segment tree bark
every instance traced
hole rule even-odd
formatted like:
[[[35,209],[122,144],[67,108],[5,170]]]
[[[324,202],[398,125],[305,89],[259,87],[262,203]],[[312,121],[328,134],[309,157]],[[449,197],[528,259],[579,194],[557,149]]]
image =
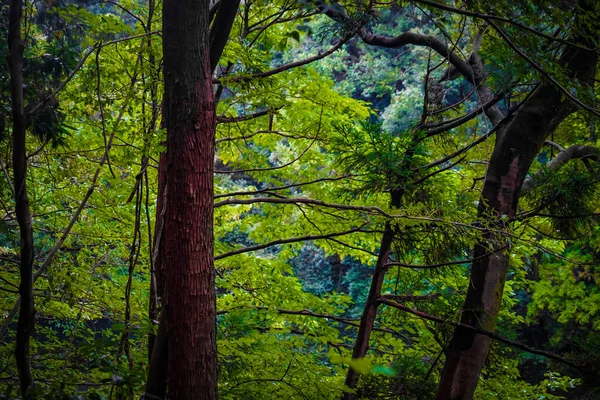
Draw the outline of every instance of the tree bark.
[[[498,317],[508,266],[508,253],[503,251],[477,259],[488,252],[490,247],[500,247],[497,242],[505,243],[506,236],[498,233],[516,212],[519,193],[530,166],[549,135],[576,108],[564,98],[560,91],[549,82],[540,85],[519,110],[517,114],[502,126],[486,174],[479,211],[479,219],[486,222],[490,229],[474,248],[474,257],[478,260],[473,263],[468,291],[461,315],[462,324],[494,332]],[[436,398],[458,400],[472,399],[489,350],[491,339],[466,328],[458,326],[450,343]],[[590,84],[595,72],[597,56],[593,53],[571,47],[565,50],[560,62],[570,75]],[[582,28],[584,24],[576,24],[580,30],[579,36],[574,37],[574,42],[593,46],[589,34],[598,34]],[[580,7],[584,10],[593,9],[593,0],[580,1]]]
[[[200,234],[205,236],[210,235],[210,276],[203,277],[213,282],[210,286],[213,293],[197,294],[202,296],[212,297],[211,303],[215,304],[214,283],[214,268],[212,254],[212,223],[213,195],[212,182],[214,150],[214,132],[215,128],[214,113],[216,106],[210,83],[205,80],[214,72],[229,37],[233,24],[240,0],[223,0],[215,10],[216,14],[209,31],[208,27],[212,19],[208,8],[202,7],[202,11],[206,12],[208,18],[202,17],[202,26],[198,25],[194,22],[186,21],[190,24],[175,31],[181,14],[187,10],[177,10],[176,7],[187,7],[186,1],[179,2],[173,0],[169,7],[174,7],[172,24],[169,28],[173,34],[173,40],[177,41],[178,35],[185,35],[188,28],[192,32],[196,32],[196,38],[187,44],[179,43],[179,47],[173,47],[172,51],[176,54],[182,51],[187,51],[181,47],[188,45],[188,51],[195,54],[181,55],[183,59],[198,63],[199,58],[208,56],[209,69],[203,64],[204,74],[194,74],[195,69],[189,66],[185,73],[191,73],[186,82],[192,83],[196,79],[204,81],[201,92],[190,93],[191,97],[196,99],[201,107],[207,107],[208,103],[201,104],[202,99],[212,101],[212,123],[203,125],[195,123],[191,125],[194,129],[202,130],[198,126],[207,131],[198,133],[205,136],[197,141],[203,146],[211,145],[209,151],[202,147],[199,166],[205,175],[197,184],[207,192],[201,195],[210,195],[210,217],[203,215],[201,229]],[[167,387],[167,370],[165,366],[171,359],[167,356],[169,345],[168,335],[171,330],[166,327],[170,323],[166,317],[166,280],[173,272],[171,264],[171,260],[167,260],[166,249],[167,223],[165,222],[169,192],[173,193],[173,197],[179,195],[168,188],[167,177],[171,175],[171,170],[167,171],[171,162],[175,156],[163,153],[160,158],[159,167],[159,189],[156,214],[154,260],[154,273],[151,277],[151,296],[164,300],[165,306],[161,312],[159,329],[157,335],[149,335],[149,369],[145,392],[145,396],[149,399],[164,398]],[[177,110],[178,104],[185,103],[185,90],[188,86],[180,81],[179,77],[185,67],[176,63],[169,64],[173,69],[167,78],[167,66],[165,62],[165,91],[169,90],[167,86],[167,79],[176,80],[179,86],[173,84],[173,89],[177,87],[177,103],[172,104],[172,109]],[[210,356],[213,361],[214,370],[210,374],[214,382],[214,396],[205,398],[216,398],[216,356]],[[163,118],[163,126],[167,126],[167,134],[169,139],[170,133],[167,122],[167,95],[165,95],[165,114]],[[158,304],[151,302],[149,313],[151,318],[157,316]],[[210,96],[200,97],[202,90],[208,91],[210,89]],[[193,113],[194,105],[188,102],[189,109],[185,112]],[[216,308],[210,310],[214,314],[212,325],[215,326]],[[163,45],[166,57],[166,45],[175,46],[171,43],[166,44],[163,39]],[[200,269],[206,275],[208,271],[206,265]],[[169,205],[170,209],[174,212],[172,207],[179,207],[178,203]],[[212,332],[203,332],[209,336],[215,334],[214,327]],[[208,256],[202,255],[204,264],[208,261]],[[206,198],[202,202],[203,206],[209,207]],[[208,31],[208,44],[203,41]],[[202,33],[198,34],[194,29],[203,29]],[[188,128],[193,121],[193,117],[188,120]],[[187,228],[191,234],[196,234],[195,230]],[[174,128],[182,130],[184,125],[179,125]],[[216,341],[212,349],[216,355]],[[188,153],[198,153],[188,148]],[[195,46],[201,43],[202,50]],[[210,189],[208,185],[208,176],[210,176]],[[191,221],[185,223],[193,227]],[[167,139],[167,152],[170,145]],[[190,270],[189,273],[196,273],[196,270]],[[202,314],[205,321],[208,316]],[[210,226],[205,225],[210,219]],[[177,119],[177,113],[172,117]],[[210,124],[210,138],[208,128]],[[205,286],[202,290],[208,290]],[[175,291],[176,295],[182,295]],[[174,391],[170,390],[171,396]]]
[[[376,317],[379,303],[378,299],[381,295],[381,291],[386,269],[384,266],[388,260],[392,250],[391,248],[394,236],[394,231],[389,221],[385,227],[384,232],[382,236],[379,253],[372,279],[368,296],[365,303],[352,355],[352,359],[364,358],[369,347],[369,341]],[[349,367],[344,385],[351,389],[355,388],[359,377],[359,373],[353,369]],[[354,394],[348,393],[344,393],[343,400],[351,400],[355,398]]]
[[[163,47],[165,88],[164,119],[167,132],[167,144],[165,177],[169,195],[165,208],[163,260],[169,271],[165,275],[165,299],[168,348],[168,390],[170,399],[217,399],[217,389],[215,271],[213,260],[213,188],[215,113],[213,97],[209,48],[209,0],[166,0],[163,5]]]
[[[377,313],[378,308],[380,304],[379,300],[387,267],[384,266],[387,263],[392,252],[392,246],[396,233],[390,222],[387,222],[383,232],[378,256],[369,291],[364,307],[352,355],[352,359],[364,358],[368,350],[369,346],[370,335],[373,329]],[[416,135],[411,141],[402,158],[400,170],[409,170],[419,141]],[[392,207],[397,208],[401,206],[405,192],[405,188],[395,189],[390,191],[390,203]],[[349,368],[346,377],[345,384],[349,389],[354,389],[358,383],[359,373],[353,369]],[[342,396],[342,400],[352,400],[356,398],[354,394],[345,392]]]
[[[157,333],[153,341],[153,350],[150,355],[151,359],[144,395],[142,397],[143,400],[161,400],[165,399],[167,389],[168,359],[167,324],[165,323],[166,313],[161,311],[161,322]]]
[[[34,328],[34,320],[35,314],[33,292],[33,276],[32,271],[34,255],[32,221],[26,185],[27,164],[26,153],[26,134],[27,124],[24,109],[24,101],[23,84],[24,86],[22,56],[24,47],[22,42],[20,26],[22,20],[23,4],[22,0],[10,0],[8,41],[11,88],[11,97],[13,124],[13,161],[16,216],[20,230],[20,280],[19,293],[21,298],[17,328],[15,354],[22,394],[25,399],[31,398],[30,389],[33,383],[30,360],[30,336]]]
[[[240,0],[220,0],[214,21],[211,26],[209,34],[210,40],[210,60],[211,70],[213,73],[218,64],[229,37],[238,8],[239,8]]]

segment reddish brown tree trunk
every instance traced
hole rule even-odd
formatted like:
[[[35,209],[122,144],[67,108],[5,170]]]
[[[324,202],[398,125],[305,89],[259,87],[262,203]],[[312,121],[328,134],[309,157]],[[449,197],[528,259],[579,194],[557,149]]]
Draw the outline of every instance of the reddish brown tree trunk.
[[[381,241],[379,252],[367,299],[362,314],[356,341],[353,350],[352,359],[365,358],[369,345],[370,335],[373,329],[377,314],[377,311],[380,304],[378,300],[382,295],[381,291],[387,269],[386,265],[392,252],[392,246],[396,232],[389,221],[385,226]],[[413,158],[419,142],[418,136],[414,136],[411,141],[402,158],[400,170],[406,171],[411,167]],[[401,206],[405,192],[404,188],[390,191],[390,203],[392,207],[397,208]],[[352,390],[356,387],[360,374],[353,369],[349,367],[346,378],[345,385]],[[358,397],[350,393],[344,393],[341,400],[351,400]],[[405,175],[404,179],[410,178]],[[423,123],[425,117],[423,113]]]
[[[166,287],[173,271],[171,263],[173,259],[168,259],[166,247],[174,245],[166,243],[167,231],[167,205],[171,197],[178,197],[178,193],[174,193],[168,183],[172,179],[180,179],[171,175],[170,166],[174,157],[192,157],[191,164],[199,162],[197,171],[203,174],[202,179],[194,182],[198,185],[198,190],[190,189],[192,194],[196,194],[202,189],[202,196],[210,196],[210,204],[206,197],[197,202],[210,209],[210,218],[207,213],[197,217],[201,224],[200,229],[194,229],[191,221],[182,222],[184,230],[193,235],[201,235],[194,238],[195,245],[209,245],[204,241],[210,235],[210,261],[208,255],[202,255],[202,261],[206,264],[199,269],[205,278],[211,280],[209,292],[206,285],[196,295],[208,301],[211,297],[212,308],[205,305],[195,309],[205,308],[213,315],[212,319],[213,331],[197,332],[199,335],[211,335],[214,342],[215,309],[214,276],[212,253],[213,234],[212,229],[212,176],[214,152],[214,102],[209,78],[216,68],[230,33],[240,0],[226,0],[219,3],[214,20],[208,34],[208,45],[205,41],[210,20],[209,10],[202,5],[202,20],[192,21],[195,17],[191,16],[188,25],[177,28],[179,13],[185,12],[186,3],[174,1],[163,7],[173,7],[171,26],[163,24],[165,31],[168,27],[174,38],[201,28],[201,33],[195,33],[189,42],[176,44],[163,42],[164,53],[167,58],[166,46],[172,46],[171,50],[176,55],[183,50],[195,54],[180,55],[180,62],[193,63],[208,55],[209,70],[204,63],[201,75],[190,64],[169,63],[170,74],[167,78],[167,65],[165,61],[165,92],[169,91],[168,82],[172,84],[171,90],[176,88],[177,102],[171,104],[174,119],[178,119],[177,110],[184,111],[178,108],[181,103],[190,107],[184,112],[194,113],[193,101],[186,100],[186,88],[190,89],[189,97],[196,100],[200,110],[199,122],[192,125],[195,137],[191,143],[197,143],[205,149],[210,143],[210,149],[197,151],[190,147],[186,147],[186,153],[161,155],[159,166],[159,186],[155,232],[154,266],[155,270],[151,278],[151,295],[166,300],[167,294]],[[173,318],[167,318],[166,306],[161,312],[159,330],[156,337],[150,335],[149,352],[150,362],[145,394],[147,398],[164,398],[167,387],[167,371],[165,364],[177,363],[172,357],[168,357],[168,349],[172,346],[170,338],[172,330],[168,325]],[[212,369],[206,378],[214,381],[208,398],[216,398],[216,377],[217,367],[215,342],[213,346],[213,353],[202,362],[207,365],[212,358]],[[165,110],[163,121],[168,133],[167,148],[175,148],[169,143],[171,139],[168,122],[168,98],[165,94]],[[185,121],[169,121],[180,131],[185,132]],[[174,205],[169,204],[171,218],[181,203],[179,197]],[[151,305],[149,316],[156,316],[158,304]],[[180,139],[178,151],[182,151],[181,144],[185,147],[187,139],[183,135]],[[195,79],[202,81],[200,90],[193,83]],[[179,79],[180,74],[190,74],[186,81]],[[202,312],[201,319],[206,321],[210,318]],[[190,173],[188,165],[185,174],[194,174],[194,167]],[[189,123],[194,121],[193,117],[187,120],[189,131]],[[181,295],[176,291],[172,291],[173,296]],[[187,272],[197,274],[198,270],[191,270]],[[206,97],[198,97],[205,91]],[[176,218],[182,218],[182,214],[176,214]],[[171,252],[177,253],[176,246]],[[210,270],[205,267],[210,262]],[[170,236],[175,242],[177,237]],[[213,110],[209,116],[209,109]],[[184,50],[184,46],[190,47]]]
[[[27,126],[24,108],[24,103],[22,63],[23,45],[20,27],[22,18],[23,0],[11,0],[9,14],[9,31],[8,36],[10,76],[11,84],[11,97],[13,124],[13,162],[16,216],[20,230],[20,280],[19,293],[21,298],[17,328],[15,355],[23,398],[30,398],[30,389],[33,382],[32,377],[30,359],[30,336],[34,328],[34,321],[33,276],[32,272],[33,262],[33,235],[31,215],[26,185],[27,162],[26,155],[26,132]]]
[[[163,47],[165,88],[164,107],[164,119],[167,132],[167,145],[165,177],[168,193],[165,207],[163,260],[168,269],[165,275],[165,297],[168,350],[168,390],[170,399],[217,399],[217,387],[215,276],[213,260],[213,180],[215,113],[213,98],[209,48],[209,0],[165,0],[163,7]]]
[[[359,328],[352,355],[352,359],[364,358],[368,350],[370,335],[373,328],[376,317],[379,304],[377,300],[381,295],[381,291],[386,269],[384,266],[387,262],[391,253],[391,248],[394,236],[393,228],[387,222],[382,238],[378,257],[373,275],[369,292],[362,314]],[[360,374],[353,369],[349,367],[346,378],[345,383],[348,388],[355,388]],[[354,394],[345,393],[342,399],[349,400],[355,398]]]
[[[487,221],[486,225],[489,229],[475,247],[474,258],[478,260],[473,263],[468,291],[461,315],[461,323],[494,332],[499,313],[508,266],[508,254],[504,250],[480,259],[491,248],[501,247],[507,237],[500,232],[505,227],[505,221],[515,215],[521,186],[532,163],[549,134],[575,109],[556,87],[549,83],[543,83],[519,110],[517,114],[499,129],[499,136],[486,173],[479,213],[480,220]],[[468,400],[472,399],[489,350],[491,339],[460,326],[456,330],[448,349],[436,399]],[[597,56],[593,53],[571,47],[562,56],[561,63],[571,75],[589,84],[594,76]],[[590,40],[576,40],[584,38],[585,32],[572,40],[594,47]],[[593,2],[581,1],[581,6],[589,9]]]

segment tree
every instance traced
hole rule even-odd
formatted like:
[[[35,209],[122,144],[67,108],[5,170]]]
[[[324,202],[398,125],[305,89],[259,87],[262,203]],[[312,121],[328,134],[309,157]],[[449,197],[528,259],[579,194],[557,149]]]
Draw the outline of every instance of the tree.
[[[485,110],[497,132],[496,145],[488,166],[479,209],[479,219],[484,220],[495,230],[505,225],[516,213],[519,190],[532,163],[547,138],[565,118],[575,110],[573,103],[564,100],[565,90],[553,78],[543,75],[551,81],[545,82],[531,94],[515,113],[506,118],[493,105]],[[491,343],[491,337],[479,334],[466,327],[470,326],[494,332],[500,307],[509,257],[504,250],[493,250],[506,248],[502,233],[487,232],[475,247],[473,254],[474,261],[468,293],[461,317],[462,325],[457,327],[447,353],[447,359],[436,398],[446,399],[472,398]],[[399,47],[409,44],[428,46],[448,58],[454,69],[460,72],[475,85],[482,102],[488,102],[493,99],[488,89],[482,85],[484,74],[477,50],[472,55],[468,65],[436,38],[406,32],[394,37],[373,34],[363,27],[358,33],[365,43],[387,47]],[[592,85],[597,61],[595,51],[586,49],[594,48],[597,28],[589,25],[585,28],[576,22],[573,35],[568,39],[575,45],[567,46],[559,62],[572,78],[576,77],[583,85]],[[362,358],[366,353],[370,327],[372,327],[384,272],[382,267],[385,261],[388,245],[392,239],[382,240],[381,251],[368,300],[365,309],[353,357]],[[320,8],[332,18],[347,25],[351,23],[350,17],[341,9],[324,5]],[[590,20],[596,11],[591,4],[583,2],[578,4],[577,21]],[[520,56],[524,55],[495,23],[485,19],[497,32]],[[351,388],[356,385],[355,372],[349,370],[346,384]],[[541,71],[546,72],[533,61],[526,59]],[[581,105],[581,101],[569,96],[577,104]],[[467,15],[476,15],[465,11]]]
[[[30,359],[30,336],[33,330],[35,314],[33,292],[33,233],[30,209],[26,183],[27,175],[26,140],[27,121],[25,115],[23,86],[24,88],[23,71],[23,44],[21,36],[21,28],[23,9],[23,1],[18,0],[9,2],[9,24],[8,45],[10,53],[9,60],[10,71],[13,126],[12,128],[13,146],[14,191],[16,215],[20,230],[20,245],[21,249],[19,270],[20,280],[19,288],[20,304],[15,353],[23,398],[31,398],[31,387],[33,382]]]
[[[574,103],[563,98],[564,92],[553,82],[543,82],[530,96],[507,122],[499,123],[496,144],[486,172],[479,212],[479,218],[492,218],[488,226],[503,228],[507,218],[515,218],[520,189],[534,159],[549,136],[566,117],[575,111]],[[482,257],[489,252],[489,243],[504,243],[504,238],[497,233],[490,232],[483,235],[483,240],[474,247],[474,257],[479,259],[473,263],[469,287],[461,318],[463,324],[493,331],[498,317],[508,265],[508,255],[503,251]],[[436,399],[467,399],[472,397],[489,350],[491,339],[458,326],[449,348]],[[596,72],[597,56],[595,52],[568,46],[560,57],[559,64],[565,68],[570,77],[578,79],[581,84],[591,86]],[[593,19],[598,10],[592,2],[580,1],[578,5],[571,42],[593,49],[597,41],[598,27],[584,22]]]
[[[217,395],[216,324],[215,274],[213,260],[213,188],[215,109],[212,90],[212,73],[209,42],[209,2],[166,1],[163,6],[163,45],[165,88],[164,119],[167,135],[164,175],[166,200],[163,204],[164,210],[162,260],[165,270],[165,298],[168,351],[168,378],[169,396],[176,399],[199,398],[214,399]]]
[[[593,198],[598,192],[594,131],[592,87],[581,84],[554,58],[574,49],[594,54],[577,36],[570,19],[576,12],[567,4],[490,1],[457,8],[440,3],[383,4],[375,3],[223,2],[211,6],[165,3],[165,36],[156,33],[162,17],[154,5],[126,2],[54,8],[43,24],[28,12],[25,63],[26,97],[56,98],[31,118],[33,138],[27,142],[28,178],[35,249],[35,297],[39,320],[31,348],[36,385],[32,395],[134,397],[145,388],[146,398],[165,397],[168,381],[170,397],[196,386],[210,387],[205,396],[216,396],[216,362],[219,367],[219,396],[223,398],[433,398],[454,329],[491,341],[483,369],[474,398],[552,398],[578,384],[579,368],[594,364],[593,352],[595,304],[583,304],[583,295],[593,296],[593,263],[595,247]],[[493,137],[531,110],[536,85],[566,91],[565,99],[583,107],[566,118],[536,153],[512,218],[482,213],[481,190],[494,147]],[[0,392],[14,398],[18,372],[8,353],[14,349],[19,244],[9,179],[0,180],[0,291],[0,307],[6,311],[0,334],[8,345],[0,347]],[[458,322],[471,267],[494,255],[507,258],[507,276],[496,328],[487,329]],[[55,146],[39,135],[53,110],[70,132]],[[32,63],[60,65],[64,57],[66,68],[52,73],[52,85],[35,75]],[[187,29],[172,22],[178,11],[201,17],[203,24]],[[214,257],[173,246],[194,241],[200,248],[213,240]],[[163,101],[161,43],[165,38],[165,75],[164,128],[158,126]],[[8,141],[0,142],[1,170],[12,170]],[[206,321],[204,338],[183,329],[186,322]],[[203,301],[193,301],[188,282],[204,283]],[[196,379],[180,369],[186,363],[207,373]],[[175,83],[172,75],[189,68],[192,60],[200,66]],[[211,97],[198,98],[199,93],[213,94],[214,120],[206,117]],[[183,196],[189,185],[171,192],[183,182],[205,186]],[[170,54],[195,43],[205,51]],[[179,337],[198,344],[204,351],[192,352]],[[202,160],[205,171],[200,176],[189,166]],[[213,148],[214,158],[196,150],[199,146]],[[192,107],[186,118],[174,119],[184,107]],[[79,39],[63,28],[68,19]],[[192,229],[192,221],[206,223],[204,230]],[[173,219],[189,211],[185,225]],[[555,285],[562,279],[572,294]],[[187,358],[168,355],[167,347]],[[534,338],[526,329],[537,325]],[[0,90],[0,103],[9,98]],[[218,342],[218,360],[212,352]]]

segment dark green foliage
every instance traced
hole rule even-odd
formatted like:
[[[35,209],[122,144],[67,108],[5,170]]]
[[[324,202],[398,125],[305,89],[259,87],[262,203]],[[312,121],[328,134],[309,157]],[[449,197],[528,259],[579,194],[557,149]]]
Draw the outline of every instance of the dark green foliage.
[[[435,360],[430,357],[424,357],[420,360],[415,360],[405,355],[398,355],[388,367],[392,374],[376,374],[367,376],[361,379],[357,390],[363,395],[359,398],[365,400],[387,399],[391,398],[401,400],[428,400],[434,397],[437,384],[429,374]]]
[[[393,134],[382,129],[381,124],[368,122],[364,122],[357,126],[337,126],[338,135],[333,138],[333,150],[338,157],[338,162],[346,173],[357,175],[362,183],[348,193],[357,196],[363,194],[388,192],[400,190],[405,191],[411,188],[410,184],[413,173],[410,169],[410,159],[414,156],[409,153],[409,147],[413,140],[412,135],[418,135],[418,132],[408,132],[397,134]],[[410,151],[419,152],[412,149]]]
[[[550,170],[543,168],[534,175],[534,188],[526,197],[529,203],[534,210],[534,214],[541,214],[547,217],[550,222],[551,231],[545,232],[548,236],[568,239],[576,237],[588,231],[590,227],[594,225],[596,220],[594,216],[595,206],[595,201],[598,197],[600,186],[599,174],[600,170],[597,163],[588,161],[583,162],[579,161],[567,164],[558,171]],[[542,231],[548,228],[540,227]]]

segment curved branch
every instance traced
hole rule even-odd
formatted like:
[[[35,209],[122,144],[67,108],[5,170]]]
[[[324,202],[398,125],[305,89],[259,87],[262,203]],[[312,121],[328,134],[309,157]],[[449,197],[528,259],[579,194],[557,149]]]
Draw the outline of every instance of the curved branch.
[[[559,152],[546,166],[547,169],[551,171],[557,171],[567,163],[572,160],[591,159],[597,162],[600,160],[600,150],[595,147],[582,145],[573,145]],[[522,186],[520,196],[523,196],[527,194],[533,189],[536,178],[540,176],[544,170],[540,170],[525,179]]]
[[[268,115],[274,111],[270,109],[258,111],[254,113],[241,115],[235,117],[222,115],[216,117],[218,123],[236,123],[258,118],[264,116]]]
[[[431,125],[426,125],[422,128],[426,129],[426,137],[431,137],[441,133],[447,132],[451,129],[458,127],[471,120],[475,118],[479,115],[485,112],[489,109],[495,106],[495,105],[504,98],[501,96],[494,96],[493,98],[477,108],[462,116],[451,120],[445,121]]]
[[[251,191],[242,191],[219,194],[214,196],[215,199],[219,198],[228,197],[240,196],[253,195],[270,192],[271,191],[276,191],[289,189],[327,181],[337,181],[351,178],[351,175],[344,175],[346,176],[328,178],[328,177],[316,179],[312,181],[298,183],[275,187],[269,187],[262,189]]]
[[[359,35],[366,44],[388,48],[398,48],[410,44],[420,46],[428,47],[435,51],[443,57],[447,58],[452,65],[471,83],[477,84],[476,78],[470,65],[455,52],[450,49],[442,40],[434,36],[424,35],[412,32],[406,32],[394,37],[389,37],[382,35],[377,35],[369,32],[362,28]]]
[[[598,50],[581,45],[577,43],[552,36],[536,30],[528,26],[509,18],[501,17],[493,15],[479,13],[457,8],[429,0],[411,0],[411,2],[424,4],[432,7],[451,12],[456,14],[468,16],[481,19],[488,22],[491,20],[508,23],[514,26],[549,40],[561,43],[566,45],[593,53],[600,54]]]
[[[258,245],[245,247],[221,254],[214,257],[214,261],[235,255],[260,250],[277,245],[293,243],[323,239],[347,235],[353,233],[360,232],[364,232],[362,229],[364,225],[360,227],[351,229],[346,231],[319,235],[309,235],[300,237],[281,239]]]
[[[464,264],[471,263],[492,255],[507,248],[509,246],[507,245],[501,247],[475,258],[455,261],[440,263],[436,264],[422,265],[409,264],[398,262],[390,262],[383,265],[384,268],[388,268],[393,266],[397,266],[401,267],[419,269],[433,269],[447,266]]]
[[[279,73],[295,68],[303,66],[324,58],[332,54],[344,45],[352,37],[350,36],[346,37],[346,38],[339,40],[336,44],[326,51],[320,52],[314,56],[301,60],[285,64],[267,71],[253,74],[223,78],[219,80],[214,80],[213,83],[232,83],[247,82],[256,79],[266,78]]]

